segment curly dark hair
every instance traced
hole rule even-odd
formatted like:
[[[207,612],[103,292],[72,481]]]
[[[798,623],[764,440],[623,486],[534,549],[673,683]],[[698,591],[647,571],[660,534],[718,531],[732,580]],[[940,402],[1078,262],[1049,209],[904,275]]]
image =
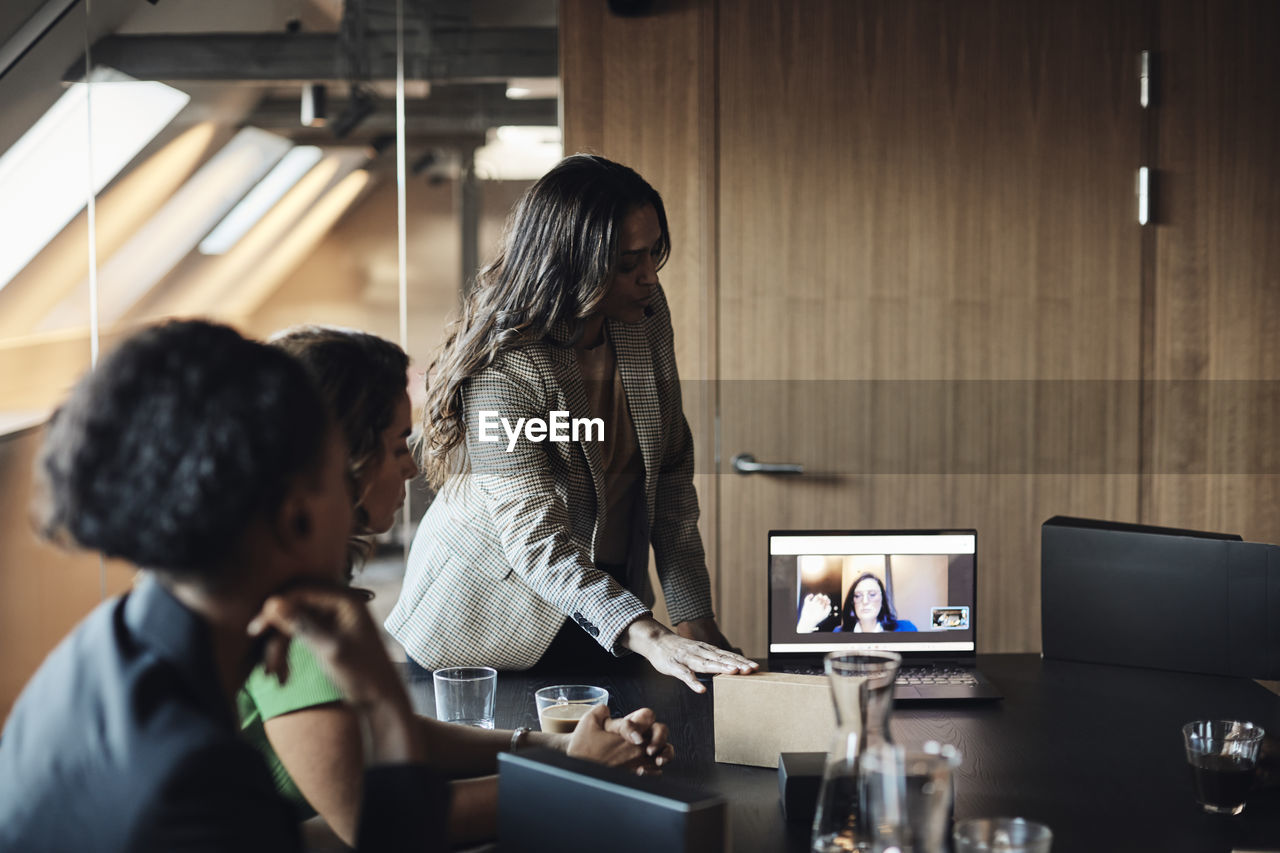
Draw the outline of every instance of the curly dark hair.
[[[280,350],[246,339],[229,327],[202,321],[175,321],[148,328],[130,337],[79,382],[51,420],[37,461],[38,495],[33,516],[46,538],[90,548],[135,564],[213,585],[225,579],[218,575],[253,518],[273,516],[298,476],[318,470],[331,422],[328,410],[302,365]]]
[[[391,424],[397,405],[406,391],[409,358],[398,345],[377,336],[354,330],[317,326],[299,326],[273,336],[268,343],[285,351],[300,361],[308,371],[334,414],[348,444],[348,473],[352,483],[357,485],[381,462],[383,455],[382,434]],[[374,532],[368,528],[369,517],[357,502],[355,509],[356,536],[367,536]],[[369,550],[368,539],[356,539],[351,547],[353,560],[365,557]]]

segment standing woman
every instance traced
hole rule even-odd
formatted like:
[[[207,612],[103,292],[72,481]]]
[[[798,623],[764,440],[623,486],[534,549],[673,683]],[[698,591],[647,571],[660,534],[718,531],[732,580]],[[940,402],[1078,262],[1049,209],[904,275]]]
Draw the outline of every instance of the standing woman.
[[[484,663],[508,669],[597,668],[630,649],[702,693],[696,673],[750,672],[756,665],[733,651],[715,622],[692,482],[694,445],[682,408],[669,309],[657,273],[671,252],[664,205],[658,193],[632,169],[596,156],[568,156],[532,187],[510,215],[500,255],[485,268],[430,370],[419,460],[438,494],[416,533],[400,598],[385,626],[423,667]],[[654,619],[646,562],[650,544],[676,633]],[[565,441],[544,427],[555,419],[599,418],[604,428],[569,433]]]

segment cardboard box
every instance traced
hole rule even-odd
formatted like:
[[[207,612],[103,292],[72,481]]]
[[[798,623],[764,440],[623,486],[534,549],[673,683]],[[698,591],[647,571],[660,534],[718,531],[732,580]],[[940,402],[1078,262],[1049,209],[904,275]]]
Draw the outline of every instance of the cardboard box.
[[[827,677],[764,672],[747,675],[721,675],[713,679],[714,705],[715,758],[717,762],[777,768],[781,752],[828,752],[836,730],[834,709]]]

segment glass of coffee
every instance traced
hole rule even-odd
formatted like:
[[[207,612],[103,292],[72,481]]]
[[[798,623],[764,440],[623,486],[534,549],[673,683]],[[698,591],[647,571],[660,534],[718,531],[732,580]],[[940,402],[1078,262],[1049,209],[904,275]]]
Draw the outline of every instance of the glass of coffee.
[[[1206,812],[1235,815],[1243,811],[1246,797],[1253,786],[1260,748],[1265,732],[1261,727],[1249,722],[1221,720],[1206,720],[1187,723],[1183,728],[1184,742],[1196,798]]]
[[[545,732],[558,733],[572,732],[576,727],[579,720],[598,705],[608,705],[608,691],[602,688],[586,685],[557,685],[536,690],[535,697],[541,729]]]

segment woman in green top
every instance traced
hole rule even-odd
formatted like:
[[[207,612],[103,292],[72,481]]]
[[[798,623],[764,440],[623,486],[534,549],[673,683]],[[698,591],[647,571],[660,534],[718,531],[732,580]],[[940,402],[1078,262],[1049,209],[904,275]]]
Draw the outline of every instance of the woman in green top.
[[[303,326],[275,337],[271,343],[298,358],[317,382],[348,442],[348,475],[354,487],[356,531],[348,551],[353,567],[372,549],[368,536],[390,529],[404,498],[404,482],[419,473],[407,444],[411,429],[411,408],[407,390],[408,358],[399,347],[378,337],[354,331]],[[238,697],[243,734],[264,753],[279,789],[299,806],[301,817],[317,811],[343,840],[351,844],[355,832],[363,763],[357,717],[341,702],[341,696],[303,644],[290,645],[287,681],[282,684],[258,667]],[[476,776],[452,783],[449,835],[454,844],[493,836],[496,826],[497,783],[494,775],[497,753],[512,748],[514,733],[482,730],[419,718],[431,765],[453,776]],[[529,744],[560,749],[576,756],[654,773],[672,757],[666,729],[647,708],[612,721],[604,709],[585,718],[571,736],[532,732],[522,735]]]

